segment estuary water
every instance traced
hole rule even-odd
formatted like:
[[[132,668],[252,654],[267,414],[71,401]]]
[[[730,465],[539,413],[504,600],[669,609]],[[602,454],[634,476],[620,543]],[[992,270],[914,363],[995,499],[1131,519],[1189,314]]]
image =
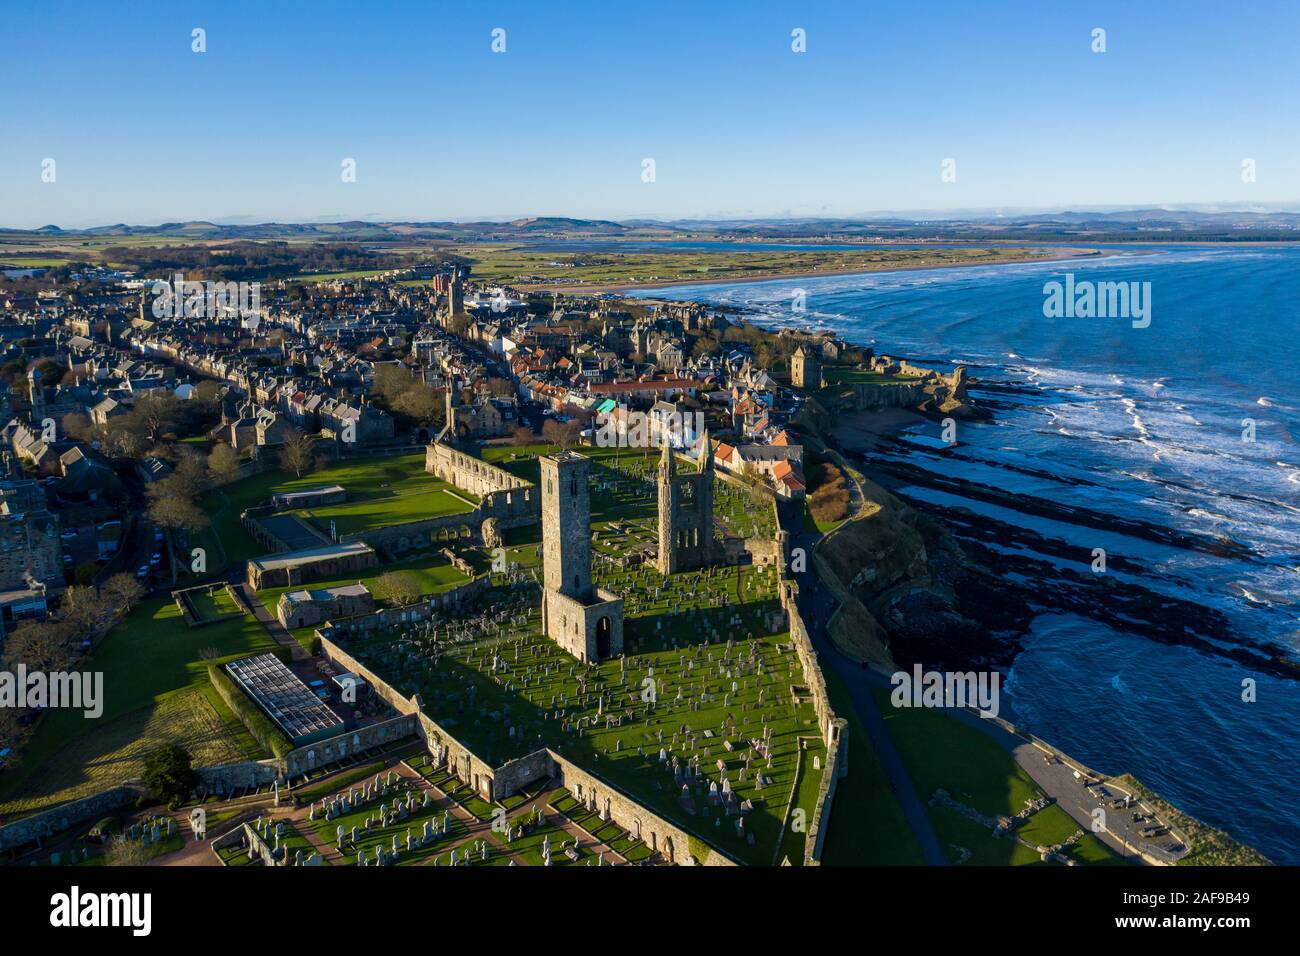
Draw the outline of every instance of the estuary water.
[[[1034,497],[1241,545],[1242,555],[1228,558],[1036,517],[918,486],[901,489],[912,501],[970,508],[1078,547],[1078,568],[1088,569],[1094,546],[1133,563],[1143,586],[1219,610],[1242,642],[1275,644],[1293,661],[1300,655],[1300,246],[1103,247],[1102,258],[644,290],[639,295],[697,300],[746,309],[767,326],[829,327],[853,343],[943,366],[965,364],[980,383],[972,394],[997,409],[993,424],[960,426],[960,444],[948,454],[933,453],[938,424],[916,425],[916,466]],[[1300,680],[1270,676],[1192,648],[1160,644],[1072,614],[1043,614],[1013,665],[1004,690],[1004,714],[1102,772],[1130,771],[1175,804],[1258,848],[1276,863],[1300,863]],[[1150,295],[1150,323],[1126,317],[1046,317],[1044,286],[1070,273],[1074,283],[1133,282]],[[1256,681],[1256,701],[1242,701],[1244,680]],[[804,291],[806,312],[792,312],[797,290]]]

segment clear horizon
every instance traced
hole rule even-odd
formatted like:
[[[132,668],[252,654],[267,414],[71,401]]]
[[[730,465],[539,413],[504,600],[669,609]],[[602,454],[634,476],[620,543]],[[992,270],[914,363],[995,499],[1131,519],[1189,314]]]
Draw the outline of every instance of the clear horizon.
[[[1300,136],[1292,119],[1300,66],[1293,55],[1300,11],[1282,2],[1257,4],[1251,17],[1226,17],[1215,4],[1156,2],[1137,9],[1106,2],[1053,11],[1018,0],[975,15],[955,1],[867,10],[841,3],[806,12],[763,1],[733,12],[669,2],[623,11],[584,1],[554,13],[505,2],[460,10],[402,2],[367,11],[333,2],[265,10],[240,1],[220,8],[147,2],[116,9],[78,2],[11,11],[0,46],[0,75],[18,95],[6,109],[6,143],[0,150],[0,225],[26,229],[182,222],[474,221],[553,216],[598,219],[872,218],[891,214],[1152,207],[1300,205]],[[206,51],[193,53],[193,29],[203,29]],[[792,50],[795,29],[805,30],[806,53]],[[355,159],[356,181],[343,182],[342,164]],[[1105,30],[1105,53],[1092,52],[1096,28]],[[42,181],[44,161],[54,160],[54,182]],[[504,53],[491,49],[497,28],[504,30]],[[654,181],[643,181],[644,160],[654,159]]]

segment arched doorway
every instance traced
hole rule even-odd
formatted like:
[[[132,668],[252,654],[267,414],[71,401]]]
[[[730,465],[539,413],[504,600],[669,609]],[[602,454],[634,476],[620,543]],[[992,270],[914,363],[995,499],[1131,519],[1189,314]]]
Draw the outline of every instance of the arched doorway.
[[[610,656],[611,642],[611,625],[609,615],[604,615],[598,621],[596,634],[597,648],[597,655],[598,659],[605,659]]]

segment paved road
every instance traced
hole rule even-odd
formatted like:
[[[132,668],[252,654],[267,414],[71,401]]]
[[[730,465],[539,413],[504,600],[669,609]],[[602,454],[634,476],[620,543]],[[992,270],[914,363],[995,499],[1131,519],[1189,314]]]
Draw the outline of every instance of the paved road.
[[[846,685],[855,710],[866,731],[881,767],[885,772],[926,864],[934,866],[948,866],[949,861],[907,770],[870,692],[872,684],[870,672],[838,651],[828,637],[826,625],[839,602],[822,585],[811,565],[811,553],[818,537],[803,530],[799,517],[786,502],[781,502],[783,528],[796,529],[790,536],[791,547],[803,548],[810,561],[809,570],[795,575],[800,587],[800,610],[822,665],[832,667]],[[853,760],[853,749],[850,741],[849,760]]]
[[[258,620],[266,629],[277,643],[289,649],[293,661],[307,660],[311,657],[298,641],[270,614],[253,589],[245,581],[233,584]]]

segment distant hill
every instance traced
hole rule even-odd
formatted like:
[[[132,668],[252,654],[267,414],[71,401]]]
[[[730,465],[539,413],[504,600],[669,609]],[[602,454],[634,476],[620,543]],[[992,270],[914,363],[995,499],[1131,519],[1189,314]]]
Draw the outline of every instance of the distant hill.
[[[869,215],[850,218],[758,218],[734,220],[688,219],[665,221],[634,219],[623,221],[561,217],[525,217],[507,221],[364,221],[223,224],[206,221],[169,222],[156,225],[113,224],[74,231],[49,224],[36,230],[0,230],[0,237],[45,236],[76,237],[155,236],[161,239],[246,240],[311,240],[366,243],[510,241],[711,239],[809,241],[928,240],[970,241],[1173,240],[1300,240],[1300,212],[1278,208],[1152,208],[1000,213],[990,211]]]

